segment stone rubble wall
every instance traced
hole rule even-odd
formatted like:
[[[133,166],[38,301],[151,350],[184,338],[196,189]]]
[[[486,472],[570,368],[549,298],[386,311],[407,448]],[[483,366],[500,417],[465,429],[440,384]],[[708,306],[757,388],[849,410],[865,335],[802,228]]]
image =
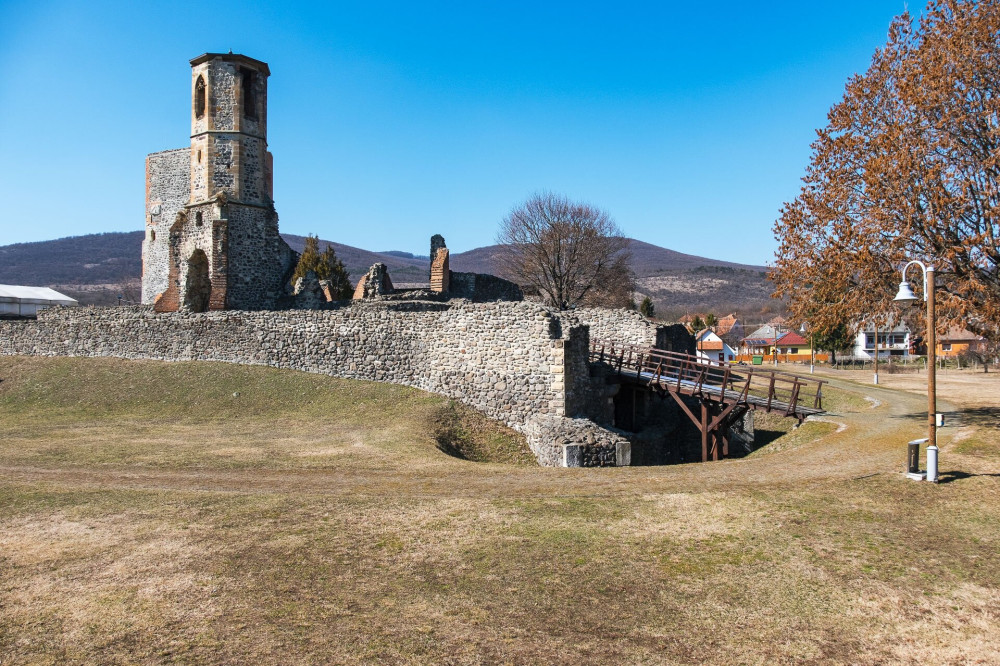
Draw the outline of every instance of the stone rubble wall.
[[[517,429],[535,414],[564,412],[563,394],[552,385],[561,386],[561,341],[550,337],[551,312],[539,306],[525,303],[457,304],[410,302],[361,303],[330,310],[234,311],[155,313],[146,307],[54,308],[41,313],[37,321],[0,323],[0,354],[55,356],[108,356],[135,359],[218,361],[296,369],[342,377],[398,383],[436,392],[459,400]]]
[[[230,204],[226,206],[228,250],[227,255],[228,289],[226,307],[234,309],[273,309],[285,296],[298,256],[279,234],[277,213],[272,209],[234,204]]]
[[[148,155],[146,159],[146,233],[142,248],[143,265],[142,286],[142,304],[152,304],[156,296],[166,290],[168,285],[169,240],[170,228],[175,222],[177,213],[183,210],[189,199],[190,191],[190,148],[181,148]]]
[[[630,435],[593,422],[593,416],[605,422],[610,398],[601,376],[593,377],[587,360],[588,330],[577,318],[531,302],[410,301],[381,298],[369,301],[330,303],[322,310],[172,312],[154,313],[150,307],[114,307],[54,308],[41,312],[36,321],[0,322],[0,355],[85,356],[174,361],[198,360],[272,366],[350,378],[397,383],[435,392],[458,400],[524,433],[542,466],[630,465]],[[590,312],[591,325],[602,325],[602,316],[617,322],[616,311]]]
[[[524,429],[529,446],[542,465],[560,467],[584,467],[629,466],[631,462],[631,443],[626,433],[612,428],[602,427],[585,418],[568,418],[550,415],[539,415],[531,419]]]
[[[449,271],[449,293],[452,297],[461,298],[482,302],[499,300],[508,301],[523,301],[523,292],[517,284],[489,274],[484,274]]]
[[[658,326],[636,311],[621,309],[587,308],[579,308],[571,311],[573,316],[581,323],[590,327],[590,340],[608,340],[623,344],[645,347],[651,347],[656,345]]]

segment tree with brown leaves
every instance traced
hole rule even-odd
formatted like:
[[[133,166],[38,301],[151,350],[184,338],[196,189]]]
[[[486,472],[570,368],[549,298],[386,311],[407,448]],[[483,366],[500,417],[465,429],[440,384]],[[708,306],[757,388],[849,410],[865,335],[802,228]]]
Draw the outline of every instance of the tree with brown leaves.
[[[513,209],[502,222],[496,239],[501,248],[494,260],[495,270],[503,276],[520,284],[536,288],[547,304],[563,309],[579,306],[625,307],[631,302],[635,283],[629,264],[628,240],[607,213],[588,204],[573,202],[564,197],[548,193],[533,195],[523,204]]]
[[[827,127],[819,131],[800,196],[784,207],[773,231],[780,243],[772,276],[778,297],[788,296],[793,316],[808,320],[818,333],[846,322],[883,324],[893,317],[892,301],[900,279],[899,269],[909,259],[919,258],[936,266],[940,328],[958,324],[993,340],[1000,339],[1000,25],[1000,0],[932,0],[917,23],[907,13],[893,20],[887,45],[876,52],[868,71],[849,80],[843,100],[830,110]]]

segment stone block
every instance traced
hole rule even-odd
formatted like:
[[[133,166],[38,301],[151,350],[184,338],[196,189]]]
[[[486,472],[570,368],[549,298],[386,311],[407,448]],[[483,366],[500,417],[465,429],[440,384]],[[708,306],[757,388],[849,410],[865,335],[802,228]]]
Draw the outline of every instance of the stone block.
[[[615,464],[619,467],[631,466],[631,442],[625,441],[618,441],[615,446],[616,452]]]

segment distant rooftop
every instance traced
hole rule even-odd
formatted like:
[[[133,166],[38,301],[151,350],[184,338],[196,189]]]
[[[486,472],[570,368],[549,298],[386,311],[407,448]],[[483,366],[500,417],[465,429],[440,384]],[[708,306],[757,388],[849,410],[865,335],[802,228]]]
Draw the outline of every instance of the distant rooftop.
[[[50,305],[78,305],[78,301],[50,288],[44,287],[12,285],[0,285],[0,302],[15,302]]]

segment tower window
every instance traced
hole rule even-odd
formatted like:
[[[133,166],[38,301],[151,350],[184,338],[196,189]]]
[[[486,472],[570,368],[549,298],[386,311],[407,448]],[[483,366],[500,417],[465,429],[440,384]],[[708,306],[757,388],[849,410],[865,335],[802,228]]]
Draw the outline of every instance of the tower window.
[[[203,223],[203,218],[202,211],[201,213],[200,211],[196,213],[196,226],[201,227]]]
[[[205,115],[206,100],[205,83],[203,78],[200,74],[195,84],[194,107],[196,118],[200,119]]]
[[[241,82],[243,101],[243,115],[250,119],[256,119],[257,117],[254,92],[255,74],[253,70],[246,68],[241,68]]]

